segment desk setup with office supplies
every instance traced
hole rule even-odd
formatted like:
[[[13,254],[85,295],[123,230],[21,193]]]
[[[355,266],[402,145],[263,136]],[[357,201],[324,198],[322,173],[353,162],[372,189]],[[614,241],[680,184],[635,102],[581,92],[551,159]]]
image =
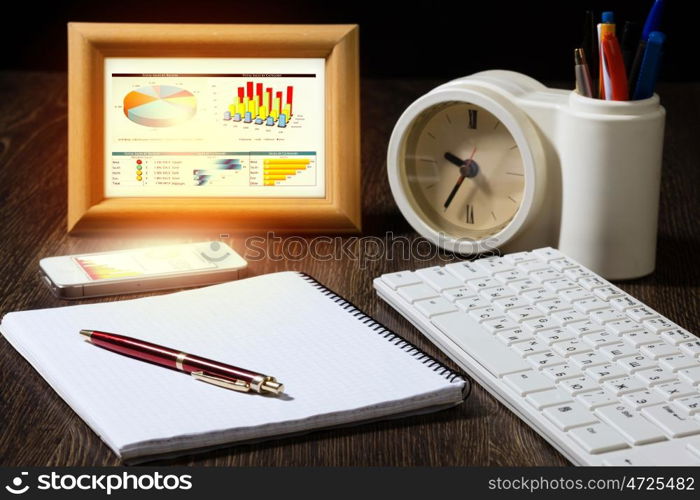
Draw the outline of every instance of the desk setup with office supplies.
[[[64,417],[89,453],[75,453],[76,445],[61,439],[52,461],[85,465],[170,459],[172,463],[201,463],[224,457],[235,465],[277,461],[276,450],[304,450],[305,459],[288,465],[564,465],[700,465],[700,340],[693,334],[695,294],[663,283],[689,284],[697,273],[696,253],[665,240],[694,234],[692,217],[680,206],[669,206],[661,176],[667,114],[655,89],[666,35],[660,31],[664,0],[655,0],[645,24],[616,22],[614,12],[586,13],[582,46],[574,48],[575,91],[551,88],[524,73],[491,69],[430,87],[418,84],[392,100],[388,87],[373,82],[393,114],[374,115],[364,99],[361,107],[391,134],[387,145],[365,135],[366,145],[386,151],[385,170],[375,157],[360,181],[358,39],[357,26],[221,26],[215,35],[205,25],[169,25],[172,45],[165,49],[161,25],[117,25],[71,24],[69,106],[77,128],[70,132],[68,228],[31,255],[34,271],[18,278],[20,290],[4,299],[1,360],[21,376],[3,375],[2,399],[11,403],[9,429],[28,435],[29,450],[43,439],[40,428],[22,421],[28,404],[49,404],[44,430],[56,428]],[[335,240],[314,240],[309,233],[357,234],[363,213],[367,237],[393,230],[437,253],[397,257],[387,248],[374,260],[320,258],[318,251]],[[275,230],[313,251],[280,259],[250,243],[259,230]],[[116,301],[88,300],[97,296],[192,288]],[[27,456],[8,446],[8,456],[36,464],[48,460],[41,450]],[[673,180],[689,204],[699,200],[690,183]],[[303,32],[309,47],[273,45]],[[311,450],[331,440],[345,459]],[[366,445],[371,433],[382,454],[350,453]],[[250,53],[241,36],[260,42],[267,51]],[[83,107],[99,103],[101,112],[88,118]],[[541,461],[528,463],[523,448],[535,450]],[[79,143],[91,133],[104,134],[99,143]],[[678,96],[670,92],[668,109],[681,107]],[[113,41],[108,51],[97,41],[99,34]],[[39,227],[12,205],[33,232]],[[479,448],[478,428],[487,433],[485,448]],[[387,455],[397,439],[406,445]],[[385,219],[387,210],[404,217]],[[171,221],[182,212],[182,227]]]

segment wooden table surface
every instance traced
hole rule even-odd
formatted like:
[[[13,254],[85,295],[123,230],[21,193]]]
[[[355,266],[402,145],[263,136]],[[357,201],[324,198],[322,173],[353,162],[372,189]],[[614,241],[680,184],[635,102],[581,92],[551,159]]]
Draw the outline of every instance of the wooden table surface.
[[[61,73],[5,73],[0,73],[0,203],[3,215],[0,230],[0,315],[11,311],[67,305],[52,296],[37,275],[38,261],[45,256],[140,246],[163,240],[73,237],[66,235],[66,160],[67,154],[66,75]],[[567,461],[539,436],[476,384],[469,399],[460,406],[439,413],[337,430],[320,431],[303,436],[237,446],[162,462],[169,464],[263,466],[429,465],[434,466],[469,465],[567,465]],[[699,138],[700,84],[668,84],[659,90],[668,113],[661,197],[657,269],[652,276],[618,285],[693,332],[700,331],[698,304],[700,229],[700,142]],[[117,465],[120,461],[4,339],[0,340],[0,465]],[[399,213],[391,196],[385,174],[385,148],[395,120],[408,104],[440,81],[370,80],[362,84],[363,235],[383,239],[387,230],[415,241],[415,234]],[[250,262],[250,275],[293,269],[309,273],[412,342],[456,369],[455,365],[388,306],[378,299],[371,286],[371,279],[386,272],[430,265],[456,259],[449,255],[434,255],[426,260],[403,260],[398,251],[391,260],[375,258],[376,246],[361,247],[356,240],[344,238],[346,249],[355,255],[323,262],[310,256],[278,260],[271,257]],[[301,243],[284,246],[289,258],[300,253]],[[243,238],[227,239],[241,253],[246,252]],[[329,249],[327,242],[319,247],[324,252]],[[219,233],[208,237],[219,240]]]

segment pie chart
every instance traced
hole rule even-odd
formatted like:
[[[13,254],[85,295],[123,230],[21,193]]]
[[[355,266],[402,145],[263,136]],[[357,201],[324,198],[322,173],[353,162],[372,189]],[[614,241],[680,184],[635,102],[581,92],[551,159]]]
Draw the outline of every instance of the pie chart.
[[[149,127],[171,127],[187,121],[197,112],[197,102],[195,96],[189,91],[175,86],[165,85],[144,86],[130,92],[124,97],[123,108],[125,116],[134,123]]]

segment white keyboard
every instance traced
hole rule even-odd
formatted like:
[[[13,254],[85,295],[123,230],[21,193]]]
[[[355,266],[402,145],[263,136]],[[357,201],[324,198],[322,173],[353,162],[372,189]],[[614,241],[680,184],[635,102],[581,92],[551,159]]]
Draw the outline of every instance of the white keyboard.
[[[698,338],[557,250],[544,247],[538,250],[383,275],[373,281],[378,293],[471,376],[576,465],[700,465],[700,342]]]

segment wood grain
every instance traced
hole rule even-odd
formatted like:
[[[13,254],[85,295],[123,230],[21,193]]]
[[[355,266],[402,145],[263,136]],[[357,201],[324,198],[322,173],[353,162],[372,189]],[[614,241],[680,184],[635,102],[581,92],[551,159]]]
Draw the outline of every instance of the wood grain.
[[[66,235],[66,75],[45,73],[0,73],[0,89],[4,97],[0,126],[0,314],[16,310],[62,306],[67,303],[53,298],[37,276],[38,260],[45,256],[140,246],[146,244],[188,240],[184,238],[75,237]],[[306,466],[388,465],[431,466],[498,465],[504,466],[563,465],[568,463],[550,445],[476,384],[470,398],[462,405],[439,413],[319,432],[298,437],[232,447],[162,462],[167,464],[235,466],[274,465]],[[700,231],[697,215],[700,211],[700,143],[697,139],[697,117],[700,110],[700,85],[669,85],[659,90],[668,112],[659,226],[658,265],[654,275],[618,285],[693,332],[700,331],[698,300]],[[0,343],[0,465],[117,465],[119,460],[4,339]],[[336,258],[325,261],[306,256],[295,260],[295,247],[312,241],[307,236],[287,245],[288,258],[279,260],[272,256],[256,260],[242,237],[223,238],[250,259],[250,275],[290,269],[306,272],[342,294],[378,320],[452,367],[456,367],[372,291],[371,280],[381,273],[454,261],[451,254],[434,253],[423,259],[402,259],[400,247],[381,259],[351,236],[338,241],[346,246],[344,257],[334,241],[320,241],[316,248],[319,254],[334,250]],[[383,242],[387,231],[413,245],[420,241],[395,208],[385,175],[386,145],[394,123],[407,104],[440,82],[396,80],[363,81],[362,90],[363,235]],[[214,231],[204,237],[219,239],[221,234]]]

